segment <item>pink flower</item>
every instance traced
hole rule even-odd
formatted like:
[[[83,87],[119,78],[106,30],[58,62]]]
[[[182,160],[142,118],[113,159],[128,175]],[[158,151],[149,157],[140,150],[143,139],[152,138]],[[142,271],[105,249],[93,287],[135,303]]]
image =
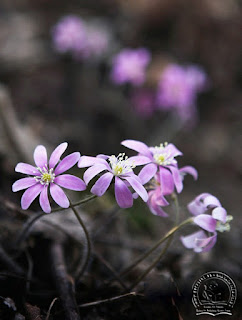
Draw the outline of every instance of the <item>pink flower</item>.
[[[114,185],[116,201],[121,208],[127,208],[133,206],[133,197],[132,193],[129,189],[130,185],[134,189],[137,194],[146,202],[148,200],[148,196],[147,192],[143,186],[139,177],[135,175],[133,171],[134,163],[129,160],[124,154],[120,154],[117,156],[106,156],[100,155],[96,157],[92,157],[82,156],[78,163],[79,168],[89,167],[84,174],[84,180],[87,185],[96,175],[102,172],[105,172],[95,183],[91,189],[92,193],[98,196],[102,196],[107,190],[111,183],[114,177]]]
[[[196,66],[191,65],[187,67],[183,67],[179,65],[175,64],[169,64],[165,69],[161,76],[158,86],[157,96],[157,100],[158,106],[162,109],[167,111],[172,110],[176,112],[183,122],[184,121],[191,120],[196,121],[196,103],[197,93],[205,90],[208,82],[207,77],[204,71],[200,68]]]
[[[142,88],[143,89],[137,89],[133,92],[131,100],[131,102],[135,111],[141,116],[145,118],[148,118],[152,116],[155,110],[155,99],[154,94],[150,91],[146,89]]]
[[[130,158],[137,165],[146,165],[142,170],[141,176],[139,175],[142,181],[142,174],[146,177],[147,183],[155,175],[158,170],[159,182],[161,186],[163,195],[171,194],[175,187],[178,193],[182,192],[183,186],[183,175],[187,173],[191,174],[197,180],[197,171],[192,167],[188,166],[183,168],[179,170],[175,157],[182,155],[181,151],[180,151],[172,144],[165,143],[155,147],[149,147],[142,142],[134,140],[124,140],[121,144],[129,148],[138,152],[138,156],[134,156]]]
[[[147,49],[143,48],[139,48],[137,49],[123,49],[120,53],[115,56],[113,60],[113,64],[111,72],[111,78],[114,83],[119,84],[123,84],[129,82],[135,86],[139,86],[143,84],[145,80],[146,75],[145,74],[146,68],[151,59],[150,53]]]
[[[21,206],[24,210],[28,208],[38,195],[40,195],[39,200],[40,205],[43,211],[47,213],[51,212],[50,203],[48,197],[48,189],[54,201],[61,207],[65,208],[69,207],[69,201],[61,187],[72,190],[81,191],[86,189],[85,183],[79,178],[75,176],[63,173],[68,170],[76,164],[80,157],[80,152],[75,152],[67,156],[62,160],[60,162],[60,157],[65,151],[68,144],[65,142],[56,147],[56,148],[51,155],[48,164],[47,157],[47,152],[45,147],[41,145],[37,146],[34,152],[34,159],[36,167],[25,163],[18,163],[14,171],[29,175],[29,177],[23,178],[15,182],[12,187],[12,192],[18,192],[16,191],[27,189],[23,194],[21,200]]]
[[[217,239],[217,231],[222,232],[231,230],[229,223],[232,219],[232,216],[228,215],[225,209],[221,205],[220,201],[214,196],[208,193],[203,193],[198,196],[192,201],[187,206],[189,211],[195,216],[193,220],[194,223],[204,230],[208,232],[208,236],[204,231],[200,231],[188,236],[182,237],[181,236],[181,240],[185,247],[194,249],[195,252],[199,252],[206,251],[210,250],[215,244]]]
[[[63,53],[69,52],[73,54],[77,54],[77,53],[81,52],[86,45],[86,28],[81,18],[77,16],[73,15],[69,15],[62,18],[54,27],[52,31],[53,43],[54,47],[58,52]]]

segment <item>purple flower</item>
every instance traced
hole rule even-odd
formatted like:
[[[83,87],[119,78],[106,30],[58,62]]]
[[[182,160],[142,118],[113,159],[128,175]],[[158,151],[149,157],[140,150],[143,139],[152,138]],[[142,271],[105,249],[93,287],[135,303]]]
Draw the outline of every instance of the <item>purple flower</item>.
[[[146,68],[151,59],[150,53],[147,49],[143,48],[136,49],[123,49],[120,53],[115,56],[113,60],[113,64],[111,72],[111,78],[114,83],[119,84],[130,83],[135,86],[139,86],[143,84],[145,80],[146,75],[145,74]]]
[[[131,102],[135,111],[140,115],[145,118],[148,118],[152,116],[155,110],[155,103],[154,94],[150,91],[146,89],[142,88],[143,89],[135,89],[137,90],[133,93]]]
[[[65,142],[56,147],[56,148],[51,155],[48,164],[47,156],[47,152],[45,147],[41,145],[37,146],[34,152],[34,159],[36,167],[25,163],[18,163],[14,171],[29,175],[29,177],[23,178],[15,182],[12,187],[12,191],[15,192],[20,190],[27,189],[23,194],[21,200],[21,206],[23,210],[28,209],[31,204],[40,193],[39,201],[42,210],[47,213],[51,212],[50,203],[48,197],[48,189],[54,201],[61,207],[65,208],[69,207],[69,201],[61,187],[72,190],[81,191],[86,189],[85,183],[79,178],[75,176],[63,173],[68,170],[76,164],[80,157],[80,152],[75,152],[67,156],[60,161],[60,157],[65,151],[68,144]]]
[[[204,231],[200,231],[193,234],[185,237],[181,237],[181,240],[185,247],[194,249],[195,252],[207,251],[211,249],[215,244],[217,239],[217,231],[222,232],[231,230],[229,223],[232,219],[232,216],[228,215],[225,209],[221,205],[220,201],[214,196],[208,193],[203,193],[198,196],[192,201],[187,206],[189,211],[194,215],[193,222],[201,228],[209,233],[208,236]]]
[[[69,52],[73,54],[78,54],[86,45],[86,28],[81,18],[77,16],[73,15],[69,15],[62,18],[54,27],[52,31],[53,43],[55,49],[59,52],[64,53]]]
[[[149,147],[142,142],[134,140],[124,140],[121,144],[129,148],[138,152],[138,156],[134,156],[130,158],[137,165],[146,165],[142,170],[142,175],[146,175],[147,183],[155,175],[158,170],[159,177],[159,181],[163,195],[171,194],[173,191],[175,186],[178,193],[182,192],[183,186],[183,175],[186,173],[192,174],[195,179],[197,178],[197,171],[192,167],[188,166],[183,168],[179,170],[175,157],[182,155],[181,151],[180,151],[172,144],[165,143],[155,147]]]
[[[157,186],[156,189],[152,190],[148,192],[148,196],[149,196],[147,204],[151,212],[155,215],[157,215],[162,217],[166,217],[169,215],[161,208],[164,206],[170,205],[169,204],[162,194],[161,190],[159,186]]]
[[[161,76],[158,86],[157,97],[157,103],[160,108],[167,111],[172,110],[176,112],[182,121],[192,120],[196,120],[196,101],[197,93],[201,91],[205,90],[207,83],[207,77],[204,71],[200,68],[192,65],[187,67],[183,67],[176,64],[169,64],[165,69]]]
[[[96,175],[102,172],[105,172],[95,183],[91,189],[92,193],[98,196],[102,196],[107,190],[111,183],[114,177],[114,185],[116,201],[121,208],[127,208],[133,206],[133,197],[132,193],[129,189],[130,185],[134,189],[137,194],[146,202],[148,200],[148,196],[147,192],[143,186],[141,181],[138,176],[133,173],[134,163],[124,156],[124,154],[119,154],[117,157],[113,155],[111,156],[106,156],[100,155],[96,157],[92,157],[82,156],[78,163],[79,168],[89,167],[84,174],[84,180],[87,185]]]

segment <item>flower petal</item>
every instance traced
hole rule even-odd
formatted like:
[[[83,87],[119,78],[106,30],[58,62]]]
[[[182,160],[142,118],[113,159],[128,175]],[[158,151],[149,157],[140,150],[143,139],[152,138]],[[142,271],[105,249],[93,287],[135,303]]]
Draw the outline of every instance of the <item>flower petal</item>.
[[[32,175],[40,175],[40,173],[37,169],[37,168],[29,164],[25,163],[18,163],[15,168],[15,171],[18,172],[25,174]]]
[[[68,170],[75,165],[78,161],[80,157],[80,153],[79,152],[75,152],[67,156],[59,163],[54,171],[55,174],[58,175]]]
[[[115,197],[118,204],[121,208],[127,208],[132,207],[133,203],[133,199],[131,191],[130,191],[126,185],[120,178],[116,177],[115,178]]]
[[[216,207],[218,206],[221,207],[221,203],[220,202],[215,196],[208,194],[205,198],[204,196],[203,202],[204,204],[207,208]]]
[[[86,189],[86,185],[83,180],[75,176],[67,174],[62,174],[64,175],[60,175],[55,178],[54,182],[60,186],[65,188],[68,189],[78,191],[82,191]]]
[[[173,179],[177,192],[180,193],[182,191],[183,187],[182,178],[179,172],[179,169],[173,166],[169,166],[169,169],[172,173]]]
[[[61,156],[65,151],[68,145],[68,143],[64,142],[65,143],[61,143],[59,146],[58,145],[52,153],[50,157],[49,164],[49,168],[54,168],[60,159]]]
[[[194,223],[201,227],[201,228],[210,232],[214,232],[216,228],[216,223],[217,223],[216,219],[214,219],[211,215],[205,214],[200,214],[193,219]]]
[[[42,209],[45,213],[50,213],[51,211],[50,203],[48,197],[48,187],[46,186],[45,185],[40,194],[39,202]]]
[[[131,163],[132,163],[136,166],[148,164],[151,162],[152,162],[151,159],[145,156],[131,156],[133,157],[129,157],[130,164]]]
[[[174,157],[183,155],[183,153],[175,147],[175,145],[171,143],[170,143],[165,147],[165,151]]]
[[[107,170],[107,166],[103,164],[98,164],[96,165],[95,165],[91,167],[86,170],[83,176],[83,178],[86,184],[88,184],[96,175],[105,170]],[[110,170],[110,167],[109,168]]]
[[[30,177],[25,177],[27,178],[23,178],[16,181],[12,186],[12,191],[15,192],[28,188],[36,184],[37,183],[38,183],[35,179]]]
[[[196,252],[206,252],[210,250],[215,244],[217,240],[217,233],[215,232],[211,237],[201,238],[197,238],[195,242],[196,246],[197,247],[193,250]]]
[[[146,190],[143,186],[141,182],[140,182],[136,179],[131,176],[124,177],[125,181],[126,179],[132,187],[139,195],[143,200],[143,201],[147,202],[148,198],[148,194]]]
[[[35,148],[34,153],[34,159],[36,166],[42,168],[47,165],[47,153],[46,149],[43,145],[39,145]]]
[[[136,151],[141,154],[146,156],[152,159],[152,155],[151,151],[150,151],[148,146],[142,142],[135,140],[125,140],[121,142],[121,144],[128,148]]]
[[[91,189],[91,192],[96,195],[98,196],[102,196],[106,191],[110,185],[111,181],[112,181],[113,175],[111,172],[106,172],[108,173],[103,174],[96,182]]]
[[[78,162],[78,167],[81,168],[89,167],[97,164],[107,162],[100,156],[101,157],[96,156],[98,157],[86,156],[81,156]]]
[[[160,166],[159,175],[159,180],[161,188],[161,191],[163,195],[170,195],[174,190],[174,182],[172,174],[169,170],[165,168]]]
[[[187,236],[184,236],[180,237],[180,239],[185,247],[189,249],[194,249],[196,247],[196,243],[197,239],[206,239],[207,237],[204,231],[200,230],[200,231],[193,233]]]
[[[227,211],[222,207],[218,207],[214,209],[213,209],[212,213],[212,217],[217,220],[222,221],[224,223],[226,223]]]
[[[23,194],[21,200],[21,206],[23,210],[24,210],[28,209],[31,204],[40,193],[44,187],[44,186],[39,183],[38,183],[33,186],[27,189]]]
[[[70,204],[68,199],[63,190],[57,185],[53,183],[51,183],[50,186],[50,193],[55,202],[61,207],[66,208],[68,208]]]
[[[195,179],[193,180],[197,180],[198,176],[198,172],[197,171],[194,167],[190,166],[185,166],[179,169],[179,171],[180,173],[185,174],[189,174]]]
[[[157,165],[150,163],[143,167],[139,173],[138,176],[140,179],[143,185],[150,181],[155,175],[157,171]]]

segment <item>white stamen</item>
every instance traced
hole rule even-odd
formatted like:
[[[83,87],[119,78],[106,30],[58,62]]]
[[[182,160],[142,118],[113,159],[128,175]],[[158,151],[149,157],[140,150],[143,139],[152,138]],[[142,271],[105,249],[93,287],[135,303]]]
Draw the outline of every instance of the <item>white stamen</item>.
[[[230,221],[234,220],[233,219],[233,216],[229,215],[226,218],[226,222],[224,223],[220,222],[222,221],[217,221],[216,227],[216,231],[223,232],[231,231],[230,230],[230,223],[229,225]]]
[[[166,148],[168,145],[168,143],[166,141],[163,145],[161,142],[160,146],[156,146],[154,152],[153,157],[157,164],[166,166],[167,165],[175,164],[176,162],[176,161],[169,151],[166,150]]]
[[[113,171],[113,174],[117,176],[131,172],[134,167],[135,169],[135,167],[134,163],[130,163],[130,161],[126,155],[125,157],[125,153],[120,153],[117,157],[113,155],[109,157],[109,159],[110,165]]]
[[[48,186],[49,184],[50,183],[54,181],[55,177],[55,173],[53,173],[53,168],[49,169],[48,170],[47,163],[43,168],[37,167],[37,170],[42,174],[39,176],[35,176],[34,179],[41,184],[44,185]]]

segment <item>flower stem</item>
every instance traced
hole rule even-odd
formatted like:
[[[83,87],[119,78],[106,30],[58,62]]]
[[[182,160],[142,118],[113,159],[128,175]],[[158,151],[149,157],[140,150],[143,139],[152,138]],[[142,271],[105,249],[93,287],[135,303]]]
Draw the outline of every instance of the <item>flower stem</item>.
[[[193,219],[191,218],[189,218],[185,220],[177,226],[173,227],[170,231],[168,231],[164,237],[160,239],[157,243],[142,255],[133,263],[122,272],[121,272],[119,276],[123,276],[127,274],[128,273],[141,262],[147,257],[156,249],[165,241],[170,237],[177,231],[184,226],[188,224],[192,223]]]
[[[96,195],[92,195],[79,201],[75,203],[71,204],[71,207],[75,207],[88,202],[97,197]],[[57,209],[53,209],[51,213],[55,212],[64,211],[62,210],[66,210],[69,208],[55,208]]]
[[[77,271],[76,276],[76,278],[80,278],[81,276],[84,272],[88,264],[90,258],[91,250],[91,242],[89,234],[87,229],[84,223],[76,209],[70,202],[70,207],[75,215],[84,232],[86,238],[87,250],[87,251],[84,263],[83,264],[80,271]]]

